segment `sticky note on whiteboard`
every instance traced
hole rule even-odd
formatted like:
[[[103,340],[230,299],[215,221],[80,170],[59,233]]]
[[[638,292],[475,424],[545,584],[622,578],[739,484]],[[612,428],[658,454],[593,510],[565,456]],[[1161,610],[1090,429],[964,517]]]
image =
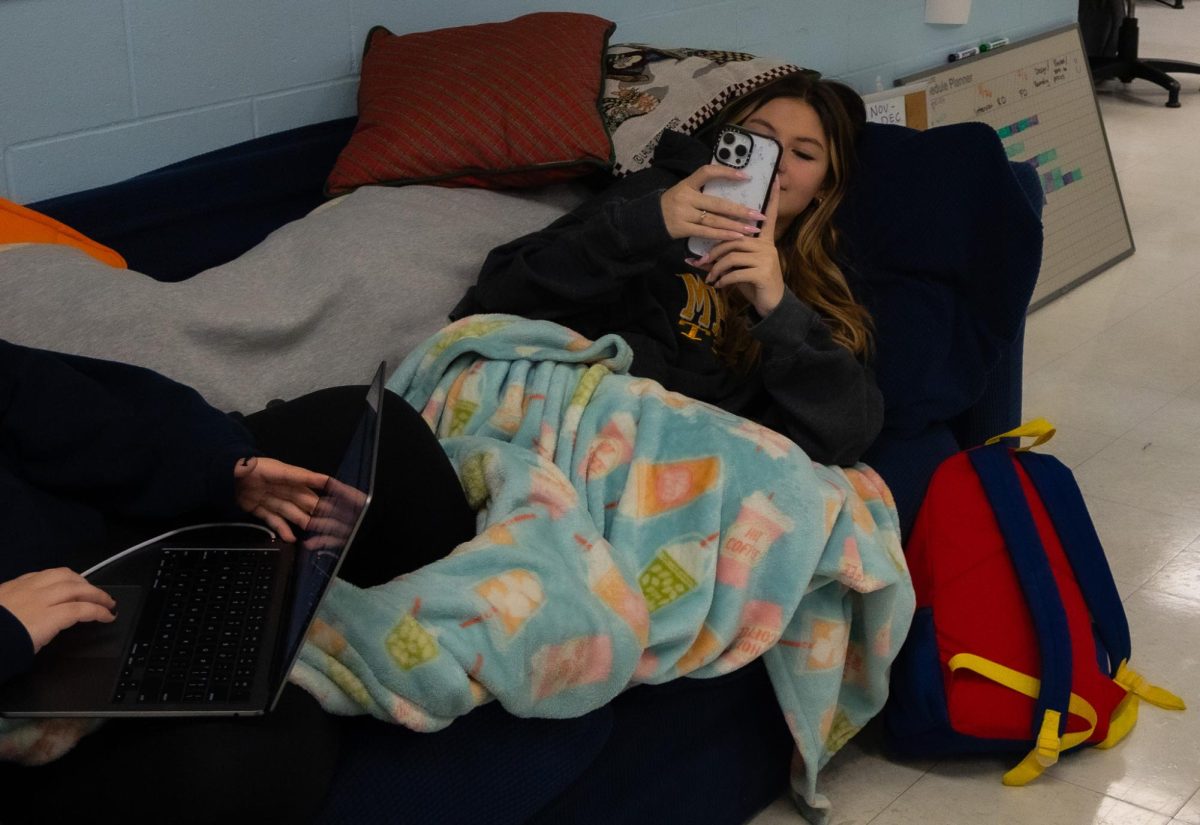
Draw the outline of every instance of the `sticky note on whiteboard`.
[[[867,103],[866,102],[867,121],[877,123],[905,126],[907,122],[905,107],[903,97],[894,97]]]
[[[905,126],[921,130],[927,128],[929,122],[927,84],[922,83],[908,85],[869,94],[863,96],[867,122]]]

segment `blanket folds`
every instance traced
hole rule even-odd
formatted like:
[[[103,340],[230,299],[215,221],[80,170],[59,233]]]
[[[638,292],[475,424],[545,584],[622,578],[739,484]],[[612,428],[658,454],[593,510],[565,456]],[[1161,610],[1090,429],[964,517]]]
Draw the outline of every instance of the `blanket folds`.
[[[804,807],[825,807],[815,787],[818,770],[884,704],[889,666],[906,634],[914,604],[889,491],[866,465],[845,469],[814,464],[789,440],[771,430],[625,374],[632,353],[616,335],[589,341],[556,324],[494,315],[468,317],[447,327],[409,355],[387,384],[423,414],[444,445],[478,514],[479,535],[436,563],[369,590],[336,581],[291,676],[336,714],[366,713],[419,730],[435,730],[493,697],[515,715],[557,717],[585,714],[634,684],[724,674],[762,656],[796,743],[793,786]]]

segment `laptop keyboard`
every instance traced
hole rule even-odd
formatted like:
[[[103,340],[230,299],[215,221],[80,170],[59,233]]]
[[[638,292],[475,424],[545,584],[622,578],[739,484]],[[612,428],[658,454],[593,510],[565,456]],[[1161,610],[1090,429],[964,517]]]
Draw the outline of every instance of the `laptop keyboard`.
[[[262,651],[262,637],[272,596],[274,576],[280,553],[272,550],[229,550],[194,548],[164,549],[160,565],[135,632],[134,643],[113,697],[115,703],[149,705],[169,703],[222,703],[248,700],[257,663]]]

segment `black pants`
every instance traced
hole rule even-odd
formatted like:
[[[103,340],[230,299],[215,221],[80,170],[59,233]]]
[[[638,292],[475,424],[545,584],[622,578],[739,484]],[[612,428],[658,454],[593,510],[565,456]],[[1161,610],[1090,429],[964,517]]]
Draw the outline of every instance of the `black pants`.
[[[468,506],[458,480],[442,448],[418,413],[398,396],[385,392],[375,493],[351,552],[345,558],[339,577],[362,587],[382,583],[446,555],[455,545],[474,537],[474,514]],[[359,418],[365,387],[340,387],[317,392],[248,416],[244,421],[262,452],[282,461],[326,473],[333,473]]]
[[[218,823],[307,821],[319,810],[337,761],[342,721],[325,713],[307,693],[288,685],[276,710],[263,718],[112,720],[58,761],[35,769],[0,762],[0,787],[4,787],[0,823],[124,822]],[[384,404],[375,494],[355,543],[343,563],[340,576],[362,587],[380,583],[439,558],[474,535],[474,518],[448,459],[420,416],[401,399],[387,392]],[[332,474],[359,417],[365,387],[343,387],[320,391],[249,416],[244,421],[266,456]],[[128,528],[121,541],[154,536],[162,525],[147,529]]]

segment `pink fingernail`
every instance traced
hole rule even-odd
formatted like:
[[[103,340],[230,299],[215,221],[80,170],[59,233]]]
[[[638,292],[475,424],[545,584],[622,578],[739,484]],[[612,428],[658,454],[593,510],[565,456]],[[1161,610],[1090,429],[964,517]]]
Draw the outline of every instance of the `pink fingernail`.
[[[744,231],[749,234],[756,234],[760,232],[760,228],[755,226],[746,225],[742,227]]]
[[[752,211],[747,214],[751,219],[760,220],[766,220],[767,216],[760,212]]]

